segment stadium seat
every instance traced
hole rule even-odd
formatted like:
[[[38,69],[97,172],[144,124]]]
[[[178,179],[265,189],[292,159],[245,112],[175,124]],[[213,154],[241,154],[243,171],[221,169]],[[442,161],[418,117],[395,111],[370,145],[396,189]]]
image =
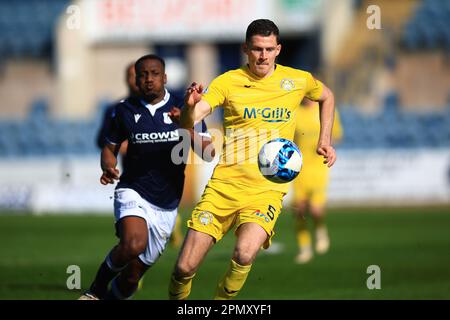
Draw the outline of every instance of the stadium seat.
[[[401,41],[405,47],[411,50],[417,50],[441,48],[450,49],[450,44],[448,22],[450,19],[450,5],[448,1],[431,0],[429,1],[424,1],[419,4],[411,18],[406,24],[401,37]]]
[[[49,49],[52,41],[52,36],[51,32],[59,16],[70,2],[69,0],[31,0],[27,1],[0,1],[0,41],[0,54],[4,57],[38,57],[50,55]]]

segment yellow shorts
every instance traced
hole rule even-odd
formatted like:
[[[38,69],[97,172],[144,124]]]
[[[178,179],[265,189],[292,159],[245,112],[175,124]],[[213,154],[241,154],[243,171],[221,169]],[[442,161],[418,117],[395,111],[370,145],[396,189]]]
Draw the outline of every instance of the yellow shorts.
[[[279,191],[250,189],[250,187],[216,181],[209,181],[199,202],[193,211],[191,218],[187,223],[189,228],[208,234],[215,238],[216,242],[220,240],[232,227],[236,229],[241,225],[248,222],[254,222],[261,226],[267,233],[269,237],[262,247],[266,249],[270,246],[271,240],[274,234],[273,230],[277,219],[281,211],[283,198],[285,193]]]
[[[293,181],[293,185],[294,201],[297,202],[305,201],[309,201],[311,205],[320,206],[324,206],[327,200],[328,178],[328,167],[309,167],[311,168],[304,167],[297,178]]]

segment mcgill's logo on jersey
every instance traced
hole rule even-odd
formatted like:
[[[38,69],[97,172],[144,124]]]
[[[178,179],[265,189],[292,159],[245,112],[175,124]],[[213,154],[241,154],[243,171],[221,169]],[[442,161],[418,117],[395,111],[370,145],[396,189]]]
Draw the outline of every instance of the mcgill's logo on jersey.
[[[245,119],[256,119],[260,118],[263,122],[286,122],[290,120],[291,116],[291,112],[288,108],[280,107],[273,108],[269,107],[260,108],[252,107],[245,107],[243,117]]]

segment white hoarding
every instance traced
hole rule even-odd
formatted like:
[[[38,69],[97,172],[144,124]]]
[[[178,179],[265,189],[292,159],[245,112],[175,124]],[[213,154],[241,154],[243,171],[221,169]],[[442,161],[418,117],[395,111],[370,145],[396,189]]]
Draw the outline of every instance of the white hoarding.
[[[211,0],[195,0],[191,1],[177,0],[86,0],[81,2],[84,30],[89,42],[93,43],[122,42],[169,42],[226,41],[242,41],[245,36],[245,31],[248,25],[253,19],[266,18],[274,20],[282,31],[283,35],[296,34],[308,31],[316,27],[319,20],[322,1],[262,0],[229,0],[225,1]]]
[[[329,205],[405,205],[450,203],[450,149],[410,149],[408,150],[363,150],[354,151],[338,150],[338,160],[331,170],[331,179],[329,189]],[[35,213],[48,212],[61,213],[76,212],[97,212],[112,213],[114,185],[103,186],[99,183],[100,171],[98,157],[50,158],[19,160],[0,160],[0,209],[19,209],[30,210]],[[196,165],[196,173],[193,198],[199,199],[212,172],[214,164],[206,163],[201,165]],[[290,193],[285,197],[285,205],[289,207]]]

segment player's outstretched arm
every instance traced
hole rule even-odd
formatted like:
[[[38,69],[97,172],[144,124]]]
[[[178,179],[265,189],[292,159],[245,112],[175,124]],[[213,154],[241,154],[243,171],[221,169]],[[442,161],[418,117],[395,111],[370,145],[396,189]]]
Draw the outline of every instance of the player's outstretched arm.
[[[320,110],[320,132],[318,144],[317,149],[317,154],[324,156],[324,162],[329,168],[335,163],[336,159],[336,153],[334,148],[331,143],[332,139],[332,131],[334,119],[334,96],[331,90],[323,84],[323,91],[321,96],[319,100],[318,99]]]
[[[188,129],[191,139],[191,145],[195,153],[205,161],[210,162],[214,159],[215,155],[215,150],[214,145],[210,137],[200,134],[192,128]],[[172,108],[169,112],[169,117],[174,121],[178,123],[180,122],[181,113],[180,109],[176,107],[172,107]]]
[[[101,154],[101,168],[103,172],[100,178],[101,184],[105,185],[114,183],[114,180],[119,180],[119,170],[116,168],[117,164],[117,154],[120,148],[120,145],[106,144],[103,148]]]
[[[211,106],[204,100],[202,100],[203,85],[193,82],[189,88],[187,88],[185,96],[185,106],[182,111],[181,116],[180,123],[180,127],[187,129],[189,129],[206,117],[211,111]]]
[[[204,160],[208,162],[210,162],[214,159],[215,155],[215,148],[210,137],[205,136],[201,135],[193,129],[189,129],[190,131],[192,144],[191,145],[195,153]]]

